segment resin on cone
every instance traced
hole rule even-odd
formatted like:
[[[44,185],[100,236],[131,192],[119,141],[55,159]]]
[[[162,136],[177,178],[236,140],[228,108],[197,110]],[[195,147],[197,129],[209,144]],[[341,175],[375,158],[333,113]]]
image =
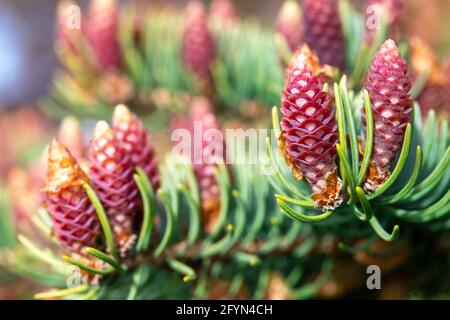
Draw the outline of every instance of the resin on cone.
[[[280,148],[295,177],[299,180],[304,177],[312,188],[315,205],[325,210],[333,209],[339,206],[342,201],[341,189],[343,185],[337,175],[337,167],[335,163],[336,158],[337,128],[333,107],[333,101],[329,93],[323,91],[323,84],[318,76],[316,76],[311,68],[303,63],[299,63],[293,67],[287,77],[282,96],[281,112],[282,116],[281,124],[282,132],[280,138]]]
[[[201,2],[195,0],[187,3],[184,30],[182,44],[182,57],[183,65],[194,74],[202,83],[206,83],[210,80],[211,74],[211,67],[216,55],[215,44],[207,24],[207,17],[204,7]]]
[[[281,34],[287,43],[289,48],[293,51],[297,50],[302,40],[303,36],[303,27],[302,23],[301,18],[302,13],[299,5],[296,1],[292,0],[286,0],[283,4],[280,10],[277,21],[276,26],[277,32]]]
[[[121,53],[118,40],[119,14],[116,1],[114,0],[91,0],[88,18],[85,31],[93,52],[99,64],[101,71],[112,70],[120,70],[121,64]]]
[[[140,202],[139,191],[133,177],[135,168],[130,155],[116,138],[113,131],[105,121],[99,121],[95,129],[94,136],[89,148],[90,176],[92,184],[100,199],[104,207],[114,234],[115,241],[123,257],[134,243],[136,236],[133,229],[135,218]]]
[[[345,61],[345,44],[338,8],[338,1],[334,0],[304,0],[303,5],[303,12],[304,34],[305,40],[311,48],[319,57],[321,63],[337,67],[343,69]]]
[[[48,174],[46,186],[42,190],[44,206],[50,215],[53,223],[53,231],[56,238],[70,251],[74,253],[83,254],[82,249],[87,246],[96,247],[98,238],[100,233],[100,225],[96,211],[85,191],[83,185],[88,183],[88,178],[82,170],[75,159],[63,145],[54,140],[49,147],[48,160]]]
[[[368,74],[365,87],[369,94],[373,107],[374,129],[373,154],[366,179],[365,186],[366,191],[371,192],[379,188],[386,180],[390,174],[390,167],[403,143],[405,129],[410,120],[409,115],[412,110],[413,102],[410,96],[411,82],[408,73],[408,67],[405,61],[403,60],[397,47],[393,40],[387,40],[376,54]],[[363,107],[363,122],[366,128],[365,112]]]
[[[148,133],[141,122],[126,106],[121,104],[121,105],[116,106],[113,116],[113,128],[116,139],[121,143],[121,145],[131,157],[132,165],[141,167],[147,175],[155,192],[160,188],[160,175],[158,169],[158,164],[156,159],[155,152]]]
[[[445,107],[446,103],[446,78],[443,65],[430,46],[420,38],[415,37],[410,40],[410,48],[411,62],[413,77],[416,81],[420,80],[420,77],[426,76],[427,80],[417,100],[420,106],[424,116],[432,109],[438,110]]]
[[[231,0],[213,0],[211,4],[210,11],[210,20],[213,26],[217,28],[223,28],[229,27],[235,24],[237,20],[237,15],[235,6]]]

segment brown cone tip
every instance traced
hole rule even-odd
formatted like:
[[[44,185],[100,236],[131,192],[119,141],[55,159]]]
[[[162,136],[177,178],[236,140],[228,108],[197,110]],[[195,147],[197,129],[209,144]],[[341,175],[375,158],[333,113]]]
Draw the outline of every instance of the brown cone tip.
[[[313,188],[314,193],[312,195],[314,202],[315,206],[323,209],[324,210],[333,210],[340,206],[343,202],[342,191],[342,182],[337,175],[337,170],[332,171],[334,172],[329,173],[325,179],[318,182],[318,186],[321,188]]]
[[[48,159],[47,185],[43,188],[43,192],[48,193],[57,193],[66,188],[78,185],[82,185],[88,182],[88,178],[75,159],[64,145],[53,139],[49,147]]]
[[[289,74],[297,66],[306,65],[312,69],[314,75],[319,76],[321,80],[325,82],[334,77],[338,74],[339,70],[332,66],[325,64],[321,64],[319,59],[316,53],[305,43],[295,52],[289,65],[286,70],[286,74]]]

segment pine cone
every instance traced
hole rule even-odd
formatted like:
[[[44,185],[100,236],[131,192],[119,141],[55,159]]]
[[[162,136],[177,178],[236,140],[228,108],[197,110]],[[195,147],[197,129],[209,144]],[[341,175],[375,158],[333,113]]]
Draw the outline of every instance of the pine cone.
[[[114,69],[120,70],[121,65],[121,55],[120,48],[117,37],[118,37],[118,28],[119,18],[117,5],[115,0],[91,0],[89,14],[86,26],[86,34],[101,69],[103,71]]]
[[[207,21],[205,10],[201,2],[195,0],[188,3],[186,10],[186,17],[184,29],[182,48],[182,60],[185,67],[196,75],[199,80],[204,83],[208,83],[210,79],[211,75],[210,69],[216,55],[214,42],[210,31],[208,30]]]
[[[134,243],[135,236],[133,229],[133,225],[137,210],[140,204],[140,197],[138,188],[133,178],[134,170],[134,166],[131,160],[131,155],[123,148],[106,122],[100,120],[95,129],[94,136],[89,148],[89,160],[91,164],[90,173],[92,184],[98,195],[104,207],[113,230],[116,243],[123,256],[129,250]]]
[[[424,74],[428,74],[427,82],[425,86],[417,99],[424,115],[426,115],[430,109],[438,110],[446,106],[446,101],[446,76],[442,65],[439,59],[435,54],[430,46],[424,41],[418,37],[414,37],[410,41],[411,64],[412,68],[413,78],[416,79]]]
[[[280,148],[296,178],[300,179],[304,176],[312,188],[315,205],[324,209],[333,209],[340,205],[342,201],[341,192],[342,184],[337,175],[336,157],[337,127],[330,95],[323,90],[323,85],[319,77],[315,75],[309,66],[300,63],[293,68],[287,78],[282,97],[281,111],[283,116],[281,122],[282,133],[280,137]]]
[[[447,104],[446,109],[445,109],[447,113],[450,112],[450,56],[447,60],[446,65],[446,89],[447,87],[446,94]]]
[[[63,0],[58,3],[57,10],[57,14],[55,30],[56,36],[56,43],[61,46],[66,50],[74,54],[78,54],[77,42],[80,40],[81,35],[81,21],[76,21],[75,11],[71,10],[76,8],[76,3],[71,0]],[[78,22],[80,25],[77,25]]]
[[[49,147],[48,160],[48,171],[47,184],[42,190],[44,202],[44,206],[52,218],[53,226],[53,231],[57,239],[69,250],[74,253],[83,254],[82,249],[87,246],[96,247],[98,238],[100,233],[100,224],[95,210],[83,188],[83,184],[88,183],[88,178],[77,163],[75,159],[63,145],[54,140]]]
[[[83,134],[79,123],[77,119],[71,116],[67,116],[69,117],[64,118],[60,126],[58,134],[58,139],[60,143],[66,146],[76,160],[79,161],[84,158],[85,154],[85,148]]]
[[[397,36],[399,32],[399,27],[400,21],[404,13],[405,9],[405,0],[366,0],[366,6],[365,6],[367,15],[382,14],[387,14],[388,18],[387,22],[391,36]],[[371,43],[377,30],[375,25],[371,29],[366,23],[366,42]],[[373,17],[379,21],[380,21],[380,17]],[[366,15],[366,22],[370,18]]]
[[[296,1],[292,0],[286,0],[283,4],[279,12],[277,21],[276,26],[277,31],[283,36],[291,51],[295,51],[301,43],[303,35],[303,27],[301,19],[301,10],[299,5]]]
[[[211,4],[210,11],[210,21],[214,27],[219,28],[228,27],[233,25],[237,20],[236,8],[231,0],[213,0]]]
[[[303,4],[303,15],[305,38],[306,43],[308,43],[312,50],[318,54],[321,63],[330,65],[343,69],[345,61],[345,44],[336,0],[305,0]]]
[[[143,126],[142,122],[124,105],[117,105],[114,111],[113,118],[113,126],[115,137],[130,156],[134,166],[140,166],[146,173],[152,185],[154,191],[158,190],[160,186],[160,175],[158,169],[158,165],[153,147],[150,140],[150,136]]]
[[[212,142],[205,138],[205,132],[208,130],[220,130],[219,122],[215,116],[211,111],[211,107],[209,102],[206,98],[198,97],[193,100],[188,121],[184,119],[175,119],[173,126],[175,128],[183,128],[188,130],[193,138],[191,154],[191,161],[194,173],[197,180],[200,192],[202,211],[202,223],[206,232],[211,232],[217,220],[220,208],[220,190],[214,174],[217,164],[224,161],[225,150],[225,146],[222,144],[222,154],[218,154],[212,155],[204,151]],[[196,146],[201,150],[195,150]],[[215,145],[216,149],[217,150],[219,146]]]
[[[368,75],[365,87],[368,92],[372,102],[374,121],[374,134],[373,155],[365,185],[366,190],[370,192],[375,190],[386,181],[390,174],[389,168],[390,164],[394,161],[397,153],[403,142],[405,129],[409,121],[409,114],[412,110],[413,103],[409,94],[411,87],[407,64],[401,57],[398,48],[393,40],[387,40],[376,54]],[[366,128],[365,112],[363,107],[363,122]]]

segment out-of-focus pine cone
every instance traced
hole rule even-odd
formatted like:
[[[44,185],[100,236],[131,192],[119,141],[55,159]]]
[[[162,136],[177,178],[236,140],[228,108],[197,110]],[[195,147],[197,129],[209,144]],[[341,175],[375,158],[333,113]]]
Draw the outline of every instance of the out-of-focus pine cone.
[[[304,34],[306,43],[308,43],[312,50],[316,52],[319,57],[321,63],[330,65],[343,69],[345,61],[345,43],[341,23],[336,0],[304,0],[303,5],[303,12]]]
[[[83,254],[82,249],[87,246],[96,247],[98,238],[100,233],[100,224],[95,210],[83,188],[83,184],[88,183],[88,178],[82,170],[75,159],[63,145],[54,140],[49,147],[48,160],[48,171],[47,184],[42,190],[44,206],[52,218],[54,235],[67,249],[74,253]]]
[[[108,71],[103,73],[99,79],[98,84],[98,91],[100,96],[108,103],[113,105],[126,102],[133,98],[134,93],[134,89],[132,81],[128,77],[127,75],[121,73],[116,70]]]
[[[338,262],[334,265],[330,276],[327,281],[317,294],[318,298],[325,299],[335,299],[343,296],[363,286],[366,282],[367,274],[365,270],[359,265],[351,261],[345,260]]]
[[[121,53],[118,41],[118,31],[119,15],[116,0],[91,0],[88,18],[86,24],[85,31],[90,44],[102,71],[111,70],[111,69],[120,70],[121,64]]]
[[[91,165],[90,170],[90,176],[92,184],[98,195],[104,207],[109,219],[110,224],[113,230],[116,243],[123,256],[129,250],[134,243],[136,236],[133,229],[134,220],[140,203],[139,191],[133,177],[135,167],[131,159],[131,155],[123,148],[121,144],[116,138],[113,131],[105,121],[99,121],[95,129],[94,137],[90,144],[88,156]]]
[[[366,21],[371,21],[380,23],[383,17],[369,17],[373,15],[378,15],[382,14],[387,15],[387,21],[391,37],[396,37],[399,32],[400,22],[405,10],[405,0],[366,0],[365,9],[366,7]],[[376,33],[378,25],[375,22],[371,27],[366,23],[366,41],[372,42],[373,38]]]
[[[410,40],[411,63],[413,78],[417,80],[421,76],[425,74],[428,75],[427,81],[421,93],[417,98],[424,116],[432,109],[439,110],[446,107],[446,77],[443,65],[430,46],[420,38],[415,37]]]
[[[187,4],[182,45],[182,60],[185,67],[196,75],[199,81],[206,83],[210,80],[211,74],[211,67],[216,55],[216,51],[213,38],[208,28],[206,13],[204,7],[201,2],[194,0]]]
[[[233,0],[213,0],[211,4],[210,11],[210,20],[213,26],[217,28],[227,27],[231,26],[236,23],[237,19],[236,9],[232,1]]]
[[[305,178],[311,186],[316,206],[325,209],[333,209],[340,205],[342,201],[341,192],[342,184],[337,175],[337,167],[335,163],[336,158],[337,128],[331,97],[327,92],[323,91],[323,85],[319,77],[315,75],[309,66],[300,63],[293,68],[287,77],[282,96],[281,110],[282,116],[281,124],[282,132],[280,139],[280,147],[294,175],[298,179]]]
[[[67,116],[69,117],[64,118],[60,126],[58,134],[58,141],[66,147],[71,153],[73,157],[79,161],[85,157],[85,148],[84,139],[81,127],[77,119],[71,116]]]
[[[404,244],[400,245],[397,243],[390,243],[382,240],[378,240],[366,251],[362,251],[357,253],[353,255],[353,258],[356,262],[365,266],[376,265],[380,267],[385,273],[396,270],[407,262],[411,256],[411,247],[409,243],[405,242]],[[364,239],[357,242],[356,245],[362,244],[366,240]]]
[[[74,54],[78,54],[78,50],[77,46],[81,36],[81,15],[78,7],[74,1],[70,0],[63,0],[58,3],[57,9],[56,26],[55,25],[56,41],[57,45],[62,46],[66,50]]]
[[[158,169],[158,164],[156,158],[155,152],[148,133],[141,122],[135,114],[131,113],[129,109],[124,105],[117,105],[114,111],[113,118],[113,128],[116,139],[120,142],[122,146],[131,157],[131,160],[135,166],[140,166],[146,173],[150,181],[155,192],[160,188],[160,175]]]
[[[286,281],[282,274],[278,272],[271,272],[269,276],[269,280],[267,286],[265,295],[264,300],[287,300],[291,299],[290,294],[291,289],[289,285]]]
[[[447,103],[446,108],[445,110],[447,114],[450,112],[450,56],[447,60],[446,65],[446,95]]]
[[[386,180],[390,174],[389,166],[395,159],[397,153],[403,143],[404,137],[405,129],[410,120],[409,115],[412,110],[413,102],[410,96],[411,82],[408,73],[408,67],[405,61],[403,60],[397,47],[393,40],[387,40],[376,54],[373,62],[370,68],[365,86],[370,96],[373,108],[374,128],[373,157],[366,178],[365,187],[366,191],[372,192],[380,187]],[[365,111],[363,107],[363,124],[366,128]]]
[[[226,279],[212,279],[207,282],[207,300],[225,300],[229,299],[236,300],[246,300],[250,298],[250,293],[248,288],[245,283],[241,284],[240,288],[234,295],[230,295],[229,293],[231,285],[230,281]]]
[[[276,25],[277,32],[283,36],[291,51],[295,51],[301,43],[303,36],[303,25],[301,19],[301,10],[299,5],[296,1],[292,0],[286,0],[280,9]]]
[[[211,110],[211,106],[208,100],[203,97],[197,97],[192,102],[188,121],[184,119],[175,119],[174,123],[171,127],[187,129],[190,133],[192,138],[192,145],[190,158],[195,176],[199,186],[202,210],[202,223],[207,234],[212,231],[218,217],[220,208],[220,190],[214,174],[217,167],[218,163],[223,163],[225,158],[225,146],[224,142],[216,141],[211,141],[205,135],[206,130],[220,130],[220,126],[218,120]],[[220,152],[216,154],[210,154],[204,151],[206,147],[210,147],[214,144],[213,150]]]

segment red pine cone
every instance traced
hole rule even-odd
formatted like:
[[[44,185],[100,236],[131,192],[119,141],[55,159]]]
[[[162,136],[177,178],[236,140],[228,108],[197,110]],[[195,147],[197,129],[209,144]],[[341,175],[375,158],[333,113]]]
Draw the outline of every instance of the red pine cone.
[[[344,68],[345,58],[345,44],[336,0],[304,0],[303,7],[303,14],[305,41],[318,55],[321,63],[331,65],[340,68]]]
[[[218,141],[212,142],[204,134],[209,130],[220,130],[220,126],[218,120],[211,110],[211,106],[208,100],[202,97],[198,97],[193,100],[188,120],[182,119],[175,119],[174,128],[183,128],[188,130],[193,138],[191,152],[191,159],[193,170],[197,180],[200,192],[202,211],[202,222],[207,233],[211,232],[218,217],[220,206],[220,190],[214,174],[218,163],[224,162],[225,152],[225,145],[221,145],[222,154],[210,154],[204,149],[212,143],[216,149],[220,146],[214,144]]]
[[[83,184],[88,183],[88,178],[77,163],[75,159],[63,145],[54,140],[49,147],[48,160],[48,171],[47,184],[42,190],[44,202],[44,206],[52,218],[53,226],[53,231],[58,240],[68,249],[72,252],[76,253],[83,254],[82,249],[87,246],[95,247],[100,233],[100,224],[95,210],[83,188]]]
[[[237,20],[237,15],[235,6],[231,0],[213,0],[211,4],[210,11],[210,21],[217,27],[225,27],[233,25]]]
[[[283,4],[280,10],[277,21],[276,28],[279,33],[283,36],[291,51],[295,51],[299,46],[302,40],[303,34],[303,28],[301,18],[301,10],[299,5],[296,1],[292,0],[286,0]]]
[[[138,188],[133,178],[134,170],[134,166],[131,160],[131,155],[123,148],[106,122],[100,120],[95,128],[94,137],[89,147],[90,175],[92,184],[98,195],[105,209],[115,236],[115,240],[119,249],[123,255],[133,244],[135,237],[133,230],[133,225],[135,216],[140,203],[140,197]]]
[[[211,76],[210,69],[216,54],[214,41],[207,25],[206,12],[201,2],[195,0],[188,3],[186,10],[186,17],[182,45],[182,60],[185,67],[196,75],[200,81],[208,82]]]
[[[116,139],[120,142],[122,146],[130,156],[134,166],[140,166],[146,173],[152,185],[154,191],[158,190],[160,186],[160,175],[158,169],[158,165],[153,147],[150,140],[150,136],[143,126],[142,122],[124,105],[117,105],[114,111],[113,118],[113,128]]]
[[[117,37],[118,37],[118,29],[119,17],[117,5],[115,0],[91,0],[89,14],[86,26],[86,34],[102,71],[113,69],[120,69],[121,65],[121,52]]]
[[[335,163],[336,156],[337,126],[333,109],[331,96],[323,90],[323,84],[320,79],[309,66],[300,63],[293,67],[288,75],[283,92],[281,110],[282,114],[280,144],[281,150],[293,172],[294,176],[298,179],[305,177],[312,188],[316,206],[325,209],[335,209],[342,201],[340,193],[342,184],[337,175],[337,167]]]
[[[365,87],[368,92],[372,102],[374,118],[374,133],[373,156],[372,160],[366,180],[365,187],[367,191],[375,191],[389,176],[389,166],[395,159],[397,152],[403,143],[405,128],[409,121],[409,114],[412,110],[413,103],[410,97],[411,82],[408,73],[408,67],[405,61],[401,57],[398,48],[393,40],[387,40],[381,47],[375,56],[371,67],[369,71]],[[363,108],[363,121],[364,127],[366,126],[365,113]]]

